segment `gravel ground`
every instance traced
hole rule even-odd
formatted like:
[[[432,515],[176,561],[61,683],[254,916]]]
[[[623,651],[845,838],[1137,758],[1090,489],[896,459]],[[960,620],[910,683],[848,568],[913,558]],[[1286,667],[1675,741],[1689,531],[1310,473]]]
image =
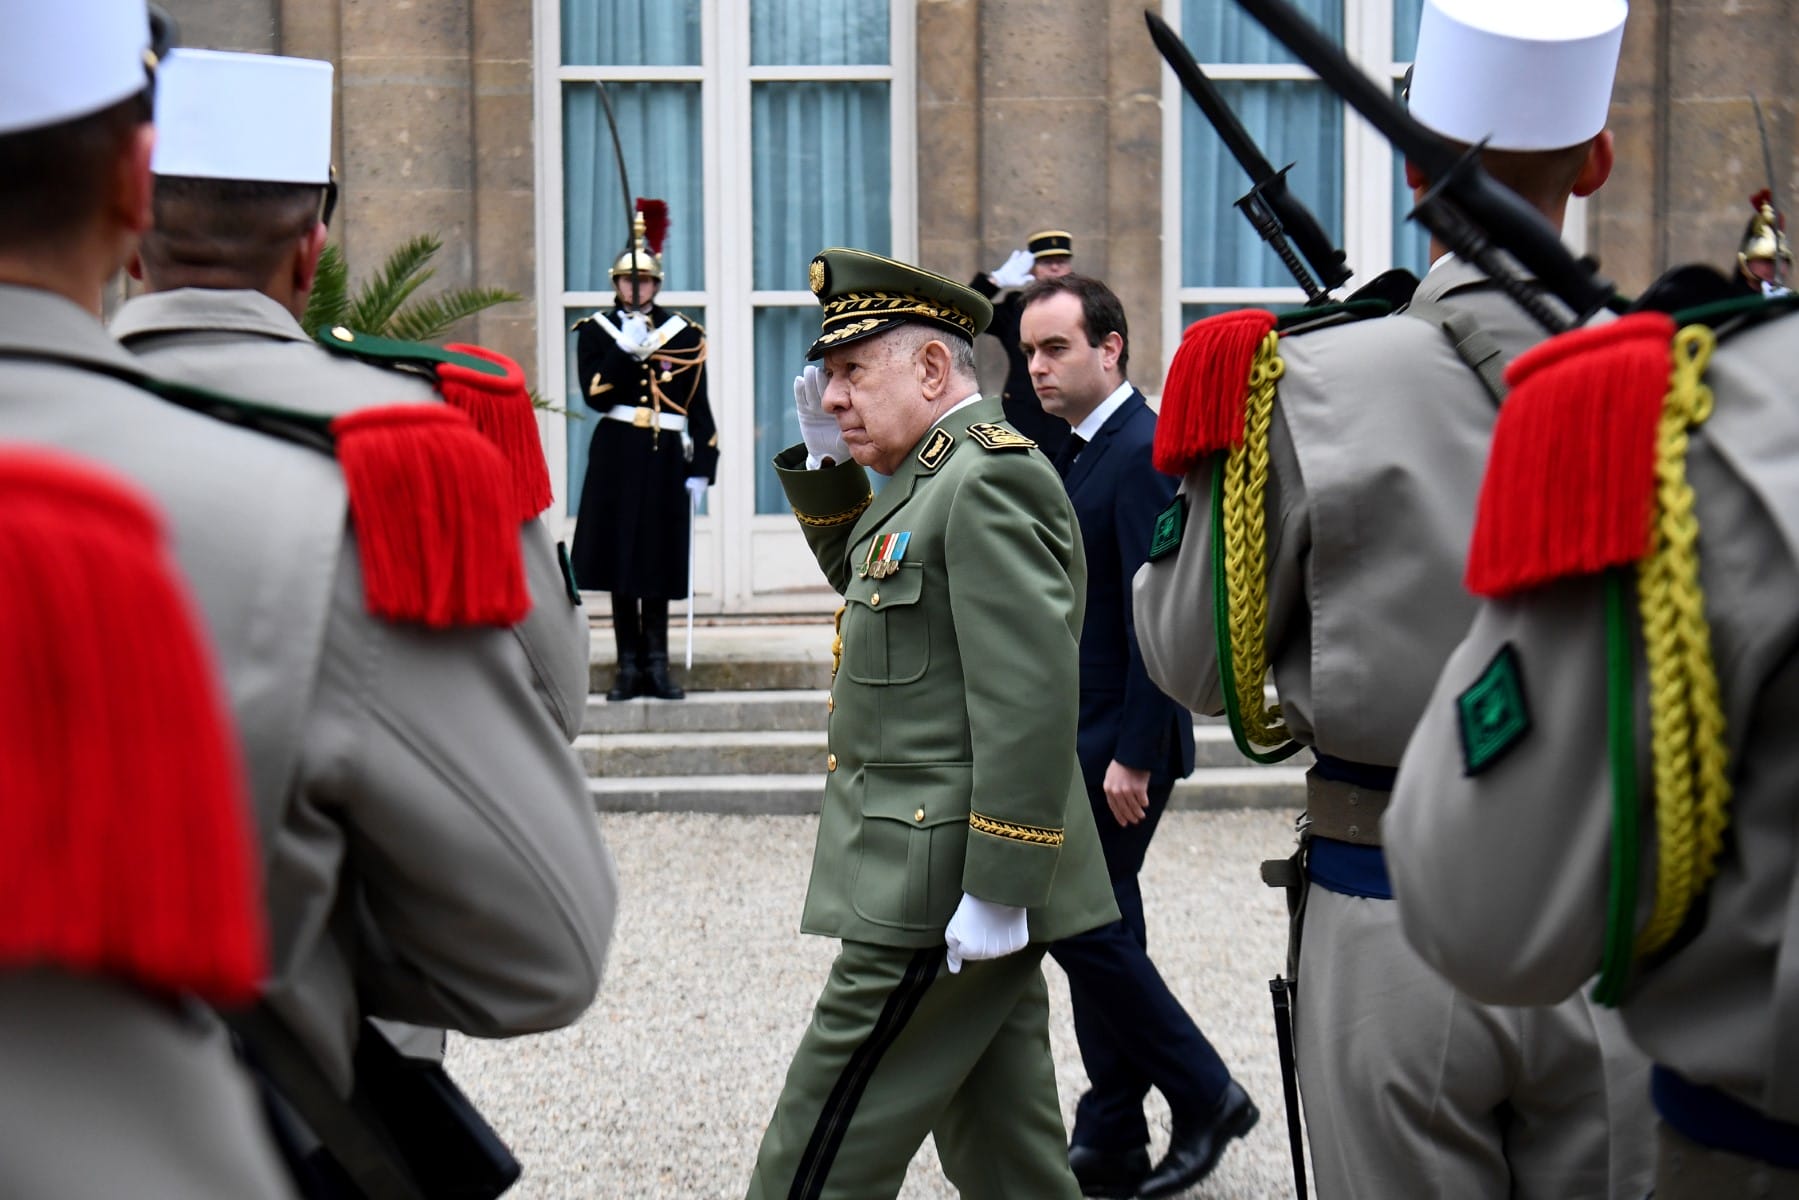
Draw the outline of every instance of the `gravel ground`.
[[[448,1066],[525,1165],[525,1178],[510,1195],[521,1198],[741,1197],[788,1064],[835,951],[835,943],[797,933],[816,825],[815,818],[671,815],[608,815],[603,828],[619,864],[625,899],[600,999],[578,1025],[554,1034],[501,1043],[451,1037]],[[1258,863],[1291,848],[1291,813],[1176,813],[1165,816],[1142,872],[1153,954],[1161,971],[1263,1112],[1251,1136],[1233,1144],[1212,1176],[1189,1195],[1220,1200],[1258,1200],[1292,1195],[1278,1069],[1265,981],[1279,968],[1284,950],[1284,905],[1258,878]],[[1064,976],[1045,959],[1052,1000],[1052,1032],[1065,1120],[1086,1083],[1073,1035]],[[953,1197],[928,1142],[914,1161],[902,1197],[913,1200]],[[1151,1094],[1152,1155],[1159,1155],[1167,1139],[1167,1109]]]

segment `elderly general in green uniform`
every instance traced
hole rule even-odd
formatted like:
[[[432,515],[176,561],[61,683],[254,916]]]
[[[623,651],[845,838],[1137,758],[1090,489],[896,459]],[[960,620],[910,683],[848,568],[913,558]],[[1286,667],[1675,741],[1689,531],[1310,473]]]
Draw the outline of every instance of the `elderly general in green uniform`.
[[[774,459],[788,497],[825,574],[842,595],[830,707],[826,794],[802,929],[843,941],[764,1138],[750,1197],[893,1197],[923,1137],[933,1133],[946,1173],[964,1197],[1074,1197],[1047,1033],[1048,997],[1040,966],[1046,944],[1118,917],[1076,763],[1078,647],[1086,572],[1076,519],[1053,467],[977,390],[972,343],[992,313],[988,301],[958,283],[872,253],[831,248],[812,261],[811,282],[824,307],[823,330],[795,387],[804,441]],[[871,493],[868,469],[888,477],[878,496]]]

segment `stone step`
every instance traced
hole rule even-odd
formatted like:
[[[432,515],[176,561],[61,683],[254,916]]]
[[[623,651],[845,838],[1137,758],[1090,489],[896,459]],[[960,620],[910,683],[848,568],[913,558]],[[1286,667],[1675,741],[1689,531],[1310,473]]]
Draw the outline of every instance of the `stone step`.
[[[668,731],[583,734],[575,743],[588,775],[602,778],[623,777],[637,778],[715,775],[800,775],[823,770],[828,748],[822,703],[812,708],[815,729],[695,729]],[[1227,727],[1206,725],[1195,730],[1196,770],[1229,769],[1270,770],[1243,758],[1235,747]],[[1310,764],[1310,755],[1304,753],[1287,762],[1301,768]]]
[[[640,698],[624,702],[608,702],[601,695],[590,696],[583,725],[583,733],[612,735],[617,734],[679,732],[747,732],[824,729],[827,692],[821,688],[759,691],[694,691],[679,703]]]
[[[678,647],[674,652],[670,670],[671,680],[689,692],[717,691],[824,689],[830,684],[831,663],[828,645],[830,635],[828,629],[823,636],[827,644],[821,658],[816,659],[779,656],[757,657],[697,658],[690,672],[682,666],[682,656]],[[612,685],[616,667],[609,656],[590,662],[590,691],[601,700]]]
[[[599,812],[698,812],[743,815],[799,815],[819,812],[824,790],[822,773],[807,774],[616,777],[589,780],[589,791]],[[1185,811],[1251,809],[1298,811],[1304,805],[1304,771],[1296,766],[1213,768],[1176,784],[1169,807]]]

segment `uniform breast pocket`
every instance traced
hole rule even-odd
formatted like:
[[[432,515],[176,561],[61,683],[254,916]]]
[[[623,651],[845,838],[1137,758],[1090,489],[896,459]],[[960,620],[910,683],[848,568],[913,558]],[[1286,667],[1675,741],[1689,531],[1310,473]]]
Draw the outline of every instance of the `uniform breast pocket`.
[[[852,902],[858,915],[875,924],[920,931],[946,925],[960,900],[972,785],[972,764],[868,764],[864,769],[861,831]]]
[[[915,682],[925,674],[930,658],[930,634],[927,607],[924,600],[926,570],[921,564],[906,563],[893,575],[884,579],[856,578],[845,596],[851,611],[845,617],[846,651],[843,669],[854,682],[875,685],[895,685]]]

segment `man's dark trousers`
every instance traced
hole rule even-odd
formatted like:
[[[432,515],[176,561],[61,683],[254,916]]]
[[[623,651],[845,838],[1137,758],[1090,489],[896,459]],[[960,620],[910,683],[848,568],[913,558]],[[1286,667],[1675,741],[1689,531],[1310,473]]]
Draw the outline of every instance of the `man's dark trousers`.
[[[1149,1143],[1143,1103],[1151,1086],[1161,1092],[1175,1114],[1205,1114],[1218,1104],[1231,1073],[1169,988],[1148,956],[1145,917],[1137,875],[1173,786],[1169,780],[1149,787],[1149,814],[1135,826],[1118,825],[1098,788],[1090,793],[1121,920],[1051,945],[1050,952],[1069,979],[1077,1040],[1091,1087],[1079,1100],[1072,1141],[1102,1150],[1123,1151]]]
[[[1147,557],[1155,517],[1173,500],[1175,481],[1154,471],[1150,460],[1156,417],[1135,390],[1064,466],[1066,486],[1080,523],[1088,562],[1087,604],[1080,646],[1081,696],[1077,750],[1122,920],[1050,946],[1050,952],[1069,977],[1077,1038],[1092,1088],[1080,1101],[1072,1140],[1097,1150],[1120,1151],[1143,1147],[1149,1141],[1142,1106],[1150,1086],[1163,1093],[1176,1119],[1206,1119],[1223,1095],[1231,1074],[1167,986],[1149,957],[1138,872],[1176,779],[1193,770],[1191,716],[1150,682],[1137,645],[1131,611],[1132,579]],[[1105,799],[1102,784],[1113,760],[1149,773],[1149,813],[1136,825],[1120,826]]]

